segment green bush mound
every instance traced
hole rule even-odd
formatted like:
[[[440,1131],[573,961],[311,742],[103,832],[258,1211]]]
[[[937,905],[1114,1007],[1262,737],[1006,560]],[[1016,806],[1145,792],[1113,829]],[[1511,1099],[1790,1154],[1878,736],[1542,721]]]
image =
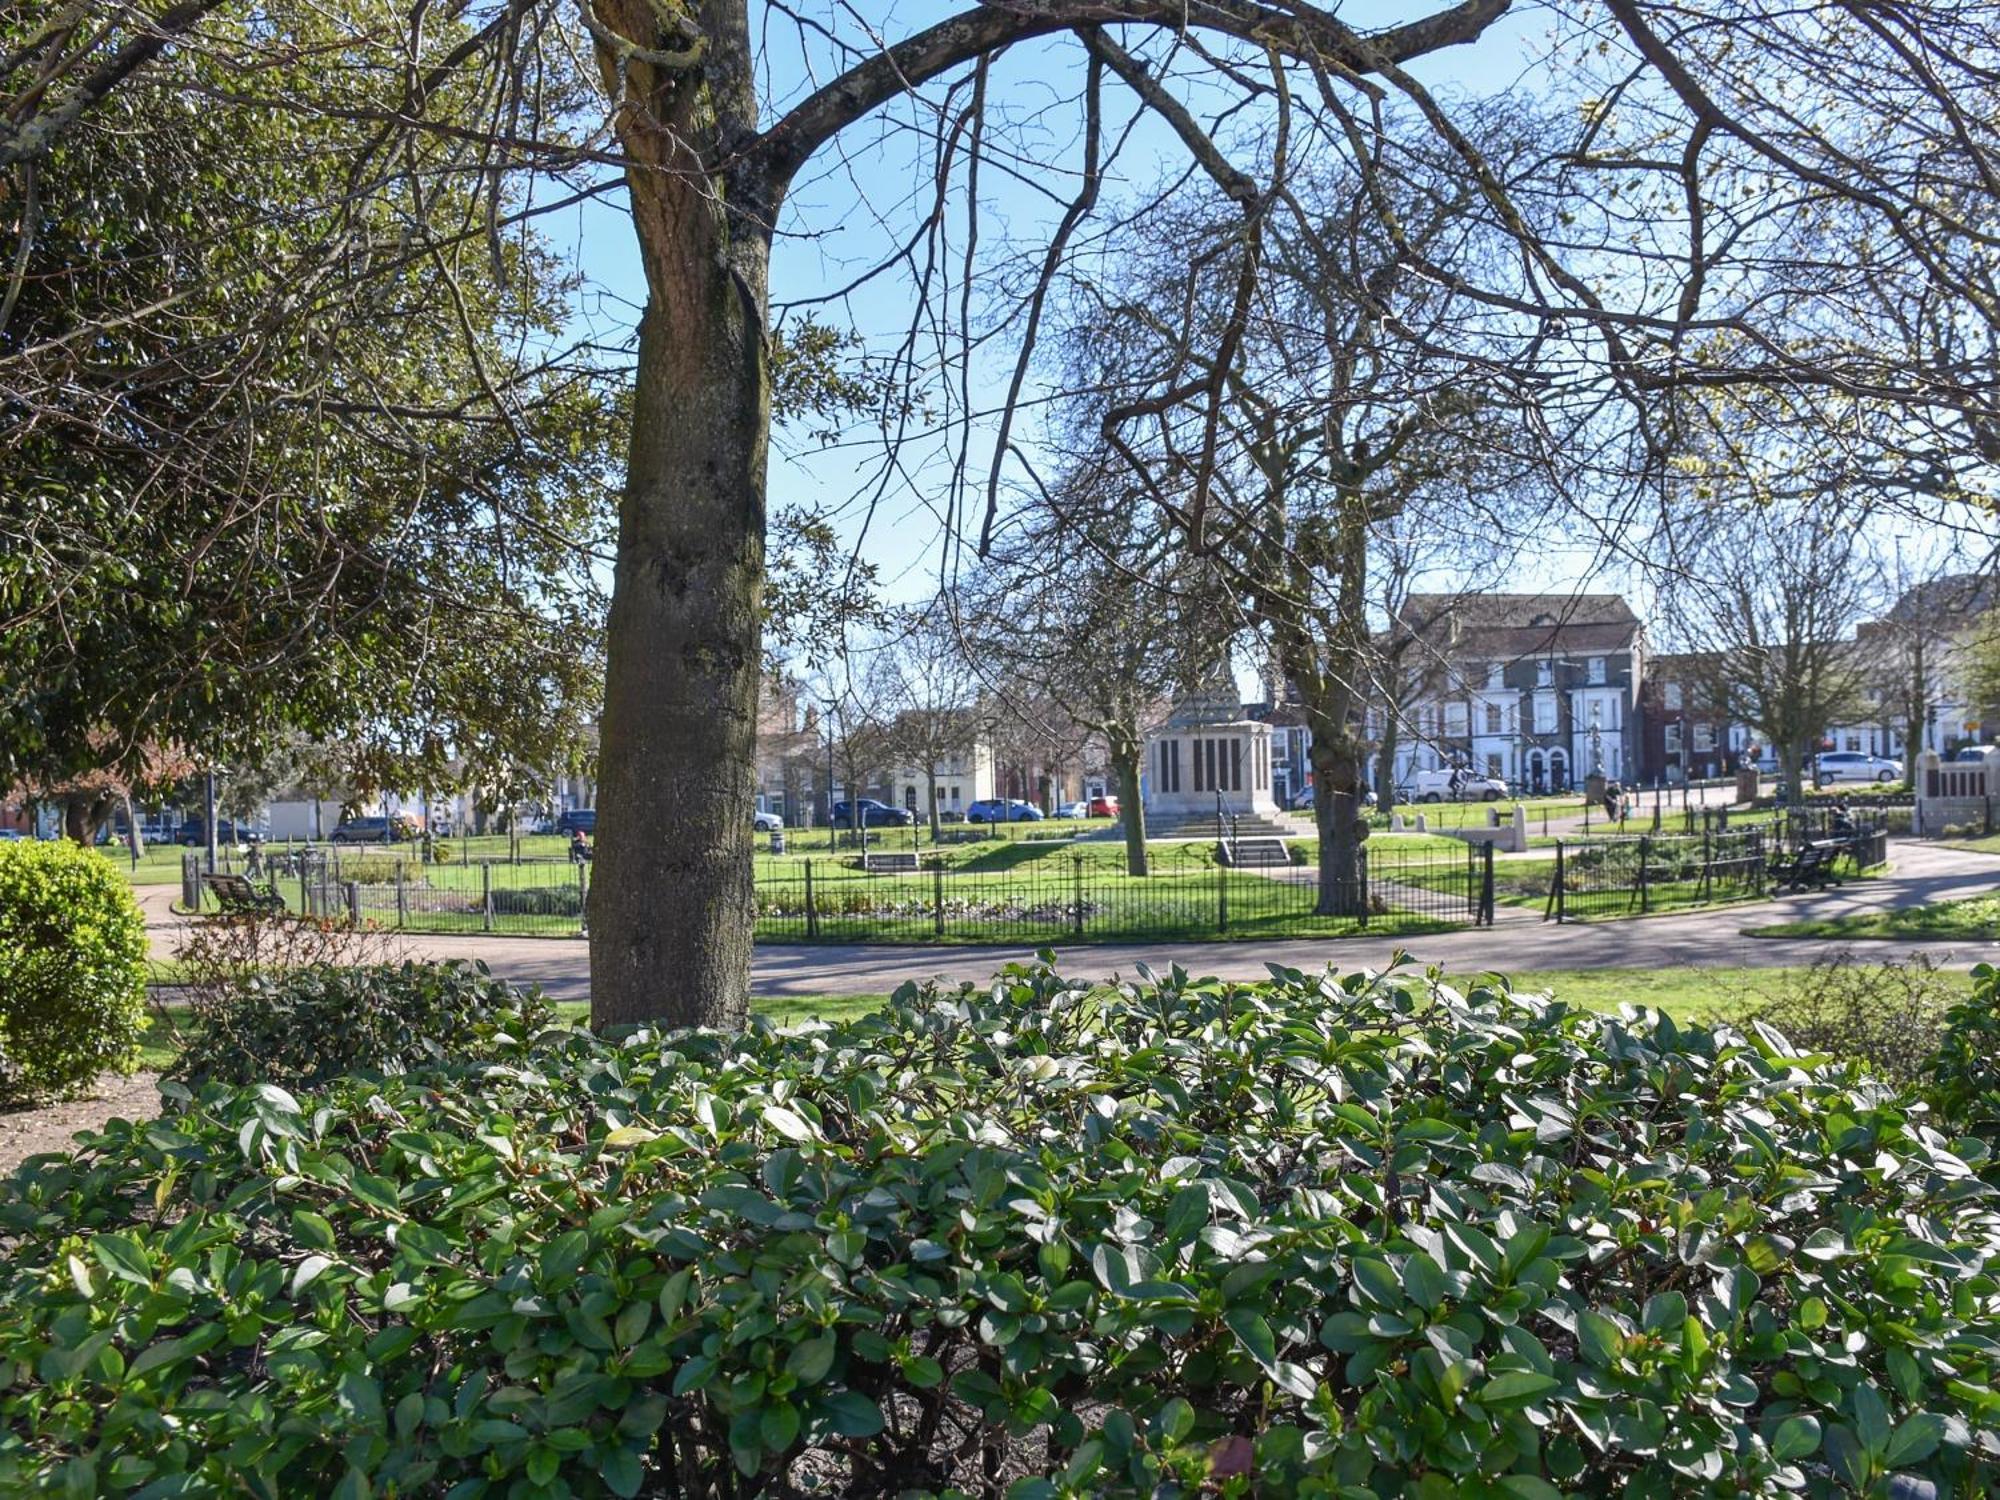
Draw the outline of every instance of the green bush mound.
[[[538,990],[520,988],[493,977],[484,965],[407,963],[348,967],[316,965],[248,975],[210,995],[198,995],[185,1046],[167,1077],[192,1089],[216,1082],[238,1085],[267,1081],[289,1088],[313,1087],[355,1073],[392,1074],[480,1055],[509,1032],[527,1032],[550,1024],[555,1011]]]
[[[130,1073],[137,1064],[139,1038],[145,1022],[147,945],[143,919],[129,886],[93,851],[68,842],[0,842],[0,1108],[77,1094],[107,1069]]]
[[[496,887],[491,892],[492,909],[496,915],[535,915],[579,917],[583,910],[583,897],[576,885],[572,884],[517,887]]]
[[[2000,1207],[1991,1157],[1921,1102],[1764,1034],[1681,1027],[1651,1012],[1612,1019],[1488,983],[1461,995],[1409,972],[1335,979],[1282,971],[1255,987],[1168,979],[1119,988],[1073,984],[1044,968],[1008,971],[987,993],[904,990],[862,1020],[736,1035],[545,1032],[478,1065],[328,1087],[301,1100],[274,1086],[206,1092],[170,1122],[114,1125],[74,1157],[30,1161],[0,1199],[0,1493],[633,1496],[845,1495],[1507,1497],[1990,1494],[2000,1455]]]

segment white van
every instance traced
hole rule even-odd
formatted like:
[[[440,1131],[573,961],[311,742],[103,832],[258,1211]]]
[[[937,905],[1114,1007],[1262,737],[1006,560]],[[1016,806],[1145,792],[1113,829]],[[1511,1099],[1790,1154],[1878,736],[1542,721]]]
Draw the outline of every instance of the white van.
[[[1508,795],[1507,784],[1500,779],[1467,770],[1455,772],[1449,769],[1416,772],[1407,785],[1400,789],[1406,800],[1433,803],[1449,800],[1466,801],[1499,801]],[[1452,784],[1454,775],[1458,778],[1457,791],[1453,790]]]

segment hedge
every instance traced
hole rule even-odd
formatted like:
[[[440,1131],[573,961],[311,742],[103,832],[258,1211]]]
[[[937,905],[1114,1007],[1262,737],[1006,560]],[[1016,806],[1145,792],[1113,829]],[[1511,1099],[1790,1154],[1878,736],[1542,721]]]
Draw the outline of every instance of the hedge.
[[[0,1107],[74,1094],[86,1088],[105,1070],[132,1072],[145,1019],[147,943],[143,919],[130,888],[95,851],[64,841],[0,842]]]
[[[192,1098],[171,1122],[113,1125],[75,1158],[30,1161],[0,1198],[0,1491],[156,1496],[211,1488],[277,1494],[495,1496],[909,1494],[1499,1497],[1991,1493],[2000,1452],[2000,1221],[1992,1156],[1917,1100],[1765,1035],[1681,1026],[1655,1013],[1608,1018],[1486,983],[1463,995],[1410,972],[1332,979],[1283,970],[1256,987],[1167,979],[1102,988],[1011,969],[986,993],[901,990],[882,1013],[847,1023],[721,1035],[545,1031],[485,1064],[291,1095],[273,1086]]]

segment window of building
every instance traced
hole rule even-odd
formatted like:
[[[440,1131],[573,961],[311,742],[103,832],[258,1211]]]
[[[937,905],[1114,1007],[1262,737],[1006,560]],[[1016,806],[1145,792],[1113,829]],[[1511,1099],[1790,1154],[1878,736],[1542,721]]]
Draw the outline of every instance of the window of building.
[[[1681,685],[1676,682],[1670,682],[1664,685],[1663,693],[1664,707],[1671,711],[1680,711],[1683,706],[1683,698]]]
[[[1179,744],[1177,740],[1168,739],[1158,742],[1158,766],[1159,790],[1163,794],[1180,792],[1180,765]]]
[[[1713,726],[1706,723],[1696,723],[1692,730],[1692,740],[1694,749],[1698,752],[1711,752],[1715,747],[1715,735]]]
[[[1502,734],[1504,721],[1502,706],[1497,703],[1486,703],[1484,712],[1485,724],[1485,732],[1490,735]]]
[[[1537,662],[1536,666],[1538,686],[1550,686],[1553,682],[1553,665],[1552,661],[1545,659]]]
[[[1589,681],[1593,683],[1602,683],[1606,681],[1606,658],[1599,656],[1595,656],[1588,659]]]
[[[1490,689],[1498,689],[1504,687],[1504,663],[1495,661],[1489,665],[1486,685]]]
[[[1447,737],[1464,737],[1468,731],[1468,706],[1462,702],[1452,702],[1445,705],[1445,733]]]
[[[1671,754],[1678,753],[1682,746],[1682,725],[1677,722],[1669,722],[1664,727],[1664,749]]]
[[[1488,753],[1486,763],[1488,776],[1496,779],[1503,779],[1503,757],[1497,753]]]
[[[1553,694],[1536,694],[1533,705],[1533,716],[1534,732],[1538,734],[1550,734],[1556,731],[1556,705]]]

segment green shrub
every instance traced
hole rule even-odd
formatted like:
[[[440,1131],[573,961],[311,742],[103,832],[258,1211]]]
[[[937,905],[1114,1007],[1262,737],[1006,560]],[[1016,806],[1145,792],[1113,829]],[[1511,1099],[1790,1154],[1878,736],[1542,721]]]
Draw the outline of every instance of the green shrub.
[[[536,915],[578,917],[582,912],[583,902],[581,893],[575,883],[558,885],[515,887],[496,887],[491,891],[492,909],[496,915]]]
[[[394,1074],[452,1059],[483,1055],[506,1031],[531,1031],[552,1022],[555,1013],[538,990],[520,989],[465,963],[405,964],[349,968],[324,965],[249,974],[217,993],[198,995],[186,1045],[167,1077],[195,1089],[207,1084],[275,1083],[288,1088],[313,1087],[349,1073]]]
[[[1949,1121],[1989,1136],[2000,1136],[2000,972],[1983,963],[1974,968],[1972,995],[1948,1011],[1941,1039],[1928,1067],[1933,1097]]]
[[[1848,950],[1841,950],[1798,973],[1786,974],[1754,1015],[1806,1051],[1861,1061],[1877,1075],[1906,1086],[1919,1083],[1935,1071],[1930,1060],[1939,1048],[1958,987],[1936,961],[1919,952],[1902,961],[1863,964]]]
[[[1991,1159],[1857,1071],[1793,1062],[1778,1037],[1683,1027],[1653,1013],[1606,1018],[1490,985],[1462,996],[1408,973],[1340,980],[1282,970],[1257,987],[1169,980],[1109,990],[1011,969],[986,993],[901,990],[884,1011],[849,1023],[735,1035],[547,1032],[481,1066],[330,1087],[303,1105],[278,1088],[207,1092],[170,1123],[112,1126],[76,1157],[33,1160],[1,1194],[0,1492],[515,1496],[887,1494],[1506,1497],[1987,1493],[1996,1470],[2000,1227]]]
[[[73,1094],[87,1087],[103,1070],[133,1071],[145,1017],[147,944],[143,919],[129,887],[97,853],[69,842],[16,842],[0,844],[0,1107]]]

